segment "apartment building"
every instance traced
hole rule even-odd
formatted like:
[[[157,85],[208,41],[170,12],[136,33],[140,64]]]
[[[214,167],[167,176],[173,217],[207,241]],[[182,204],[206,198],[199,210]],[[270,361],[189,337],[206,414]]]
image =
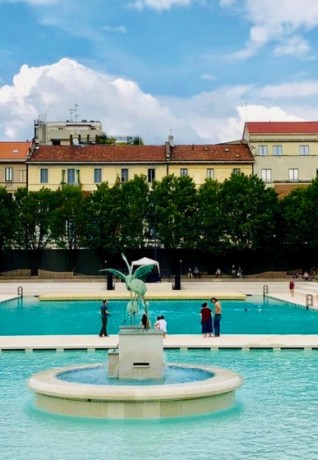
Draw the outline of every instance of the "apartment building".
[[[95,142],[97,137],[105,136],[102,128],[102,124],[100,121],[88,120],[75,121],[71,119],[70,120],[54,122],[56,121],[46,122],[46,116],[42,115],[38,119],[34,120],[34,139],[37,144],[48,145],[69,145],[73,142],[77,144]]]
[[[19,188],[27,186],[27,170],[26,161],[31,152],[32,146],[32,141],[27,141],[25,142],[0,142],[0,186],[5,187],[9,193],[14,193]]]
[[[197,186],[203,184],[206,178],[215,179],[222,182],[234,172],[241,172],[247,175],[252,174],[254,161],[251,151],[246,143],[208,145],[176,145],[170,135],[169,141],[160,146],[142,145],[96,145],[92,144],[82,145],[36,145],[27,161],[28,179],[28,188],[31,192],[45,187],[55,191],[63,184],[81,185],[82,189],[88,192],[96,190],[98,184],[105,181],[112,187],[118,180],[124,182],[133,179],[135,175],[146,175],[149,184],[155,180],[160,181],[167,175],[172,174],[176,176],[187,175],[191,177]]]
[[[263,179],[268,186],[274,187],[277,192],[280,196],[284,196],[297,187],[309,185],[313,179],[317,177],[318,173],[318,122],[246,122],[244,129],[242,142],[247,142],[253,155],[255,160],[254,167],[254,173]]]

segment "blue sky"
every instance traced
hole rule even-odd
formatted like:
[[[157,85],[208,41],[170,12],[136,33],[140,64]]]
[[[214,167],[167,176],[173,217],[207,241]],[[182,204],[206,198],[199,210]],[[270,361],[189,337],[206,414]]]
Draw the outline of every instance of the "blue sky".
[[[63,0],[0,0],[0,140],[25,140],[33,137],[33,120],[45,114],[48,121],[62,121],[70,118],[71,109],[78,105],[77,118],[101,120],[108,135],[140,135],[147,144],[163,144],[170,133],[174,134],[176,143],[209,143],[230,141],[241,138],[245,121],[306,120],[318,120],[316,101],[318,90],[317,53],[318,29],[318,2],[311,0]]]

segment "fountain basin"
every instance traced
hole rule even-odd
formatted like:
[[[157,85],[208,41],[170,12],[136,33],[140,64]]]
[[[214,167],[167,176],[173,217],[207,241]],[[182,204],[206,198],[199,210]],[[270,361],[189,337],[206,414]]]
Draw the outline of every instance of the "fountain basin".
[[[66,381],[59,378],[59,374],[74,369],[88,368],[91,366],[73,366],[65,368],[51,369],[33,375],[28,381],[28,386],[34,393],[36,407],[42,410],[57,414],[80,417],[87,417],[111,419],[136,419],[140,418],[147,419],[177,417],[204,414],[226,409],[232,406],[235,401],[235,390],[242,385],[242,378],[236,373],[229,370],[207,366],[183,365],[172,364],[183,368],[198,369],[214,374],[210,378],[189,383],[180,383],[163,385],[159,384],[151,385],[138,385],[138,381],[132,385],[106,385],[84,384]],[[97,366],[92,364],[92,368]]]

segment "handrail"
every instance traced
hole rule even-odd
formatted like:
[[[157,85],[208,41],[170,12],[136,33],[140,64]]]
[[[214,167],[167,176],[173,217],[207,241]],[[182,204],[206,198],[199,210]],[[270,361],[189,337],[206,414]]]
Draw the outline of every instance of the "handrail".
[[[23,295],[23,288],[22,286],[18,286],[17,290],[18,296],[20,296],[22,299]]]
[[[313,295],[311,294],[307,294],[306,297],[306,309],[309,309],[309,307],[313,307]]]

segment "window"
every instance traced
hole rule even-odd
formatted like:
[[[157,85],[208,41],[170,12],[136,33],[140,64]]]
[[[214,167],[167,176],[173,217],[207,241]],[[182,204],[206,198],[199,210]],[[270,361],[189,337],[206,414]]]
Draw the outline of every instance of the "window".
[[[94,183],[101,183],[102,181],[102,170],[100,168],[96,168],[95,170],[94,168]]]
[[[259,145],[258,148],[258,154],[261,156],[266,156],[268,153],[268,149],[267,145]]]
[[[75,184],[75,169],[68,169],[67,172],[67,183],[70,184]]]
[[[265,182],[271,182],[271,169],[262,169],[261,173],[262,179]]]
[[[121,170],[121,182],[127,182],[129,180],[128,169],[124,168],[122,169]]]
[[[207,168],[206,175],[207,179],[214,179],[215,177],[215,173],[214,168]]]
[[[233,173],[235,174],[239,174],[241,172],[240,168],[233,168]]]
[[[188,176],[188,169],[186,168],[181,168],[180,171],[180,176]]]
[[[299,154],[302,155],[309,155],[309,145],[300,145],[299,148]]]
[[[44,168],[40,169],[40,183],[48,183],[48,170],[47,168]]]
[[[12,182],[13,180],[13,168],[11,167],[6,167],[5,170],[5,181],[8,182]]]
[[[155,170],[154,168],[150,168],[149,170],[148,168],[148,173],[147,175],[148,179],[148,183],[150,183],[154,181],[155,179]]]
[[[278,156],[282,155],[282,145],[273,145],[273,155]]]
[[[299,170],[295,168],[291,168],[290,170],[289,168],[289,180],[292,181],[298,181],[299,179]]]

